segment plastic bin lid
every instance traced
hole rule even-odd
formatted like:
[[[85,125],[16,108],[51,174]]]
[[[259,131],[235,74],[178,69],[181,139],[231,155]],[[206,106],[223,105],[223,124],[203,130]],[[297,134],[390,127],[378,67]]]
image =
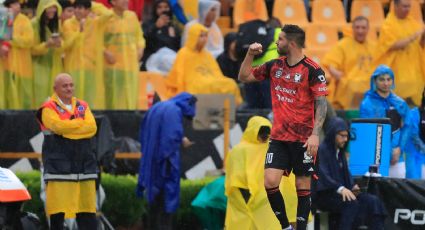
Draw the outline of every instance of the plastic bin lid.
[[[387,124],[391,124],[391,123],[389,118],[356,118],[351,120],[352,123],[370,123]]]

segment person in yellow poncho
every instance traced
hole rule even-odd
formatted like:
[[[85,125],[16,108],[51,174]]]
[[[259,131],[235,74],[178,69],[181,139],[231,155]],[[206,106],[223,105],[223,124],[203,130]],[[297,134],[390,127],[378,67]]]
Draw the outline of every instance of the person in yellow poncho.
[[[383,64],[388,66],[394,71],[397,87],[395,93],[406,100],[410,104],[420,105],[422,89],[423,91],[425,77],[424,56],[424,26],[409,15],[411,0],[394,0],[394,10],[389,12],[381,28],[375,54],[374,67]]]
[[[9,47],[5,57],[1,59],[5,62],[3,62],[4,71],[3,75],[5,80],[4,82],[5,86],[4,90],[5,94],[5,98],[6,108],[11,109],[30,109],[34,108],[33,97],[33,76],[31,62],[31,47],[33,44],[33,32],[30,19],[24,15],[20,13],[21,9],[20,4],[18,0],[7,0],[3,3],[13,13],[14,17],[12,39],[8,41]]]
[[[61,58],[62,52],[61,45],[62,47],[62,40],[60,37],[60,22],[59,17],[62,11],[61,7],[57,1],[53,0],[40,0],[37,7],[36,13],[36,17],[32,19],[32,23],[34,34],[34,44],[31,51],[32,54],[34,91],[35,103],[37,105],[45,101],[48,97],[53,84],[53,80],[57,74],[59,74],[62,70],[62,62]]]
[[[102,31],[99,31],[107,21],[113,14],[111,10],[104,11],[103,15],[97,16],[91,12],[92,1],[88,0],[77,0],[74,2],[75,12],[75,16],[70,19],[65,21],[63,27],[64,42],[70,46],[65,50],[64,63],[65,71],[73,76],[75,87],[76,85],[76,96],[83,99],[94,106],[96,108],[100,107],[101,102],[97,101],[99,98],[99,89],[100,85],[97,85],[97,78],[96,71],[97,65],[103,65],[103,59],[99,59],[103,51],[97,42],[99,36],[103,36]]]
[[[143,55],[145,45],[145,41],[143,37],[143,33],[137,17],[133,12],[127,10],[128,4],[128,0],[112,0],[113,9],[114,15],[107,23],[104,34],[105,50],[105,97],[107,109],[129,109],[133,110],[137,108],[137,101],[139,90],[138,78],[139,72],[139,64],[138,62]]]
[[[230,94],[234,95],[236,104],[241,104],[242,100],[239,89],[234,80],[223,75],[217,62],[212,55],[205,48],[208,37],[208,32],[207,28],[197,22],[189,28],[187,40],[183,48],[178,51],[175,61],[166,80],[167,93],[170,98],[181,92],[188,92],[192,94]]]
[[[343,109],[357,109],[364,93],[369,87],[370,76],[372,69],[373,48],[375,47],[375,42],[368,40],[367,37],[369,30],[369,22],[367,18],[363,16],[357,16],[352,22],[352,35],[346,36],[337,43],[324,57],[321,63],[328,71],[332,77],[336,85],[333,94],[333,99],[331,102],[336,108]]]
[[[42,152],[43,170],[43,179],[46,184],[46,213],[49,217],[50,221],[50,229],[63,229],[64,218],[76,218],[79,229],[96,229],[96,190],[95,181],[97,178],[98,169],[95,154],[92,149],[92,137],[96,134],[97,128],[95,120],[88,105],[85,101],[78,99],[73,96],[74,90],[73,82],[71,76],[67,74],[61,73],[54,79],[54,93],[48,101],[44,103],[37,112],[37,118],[44,136],[44,140]]]
[[[265,118],[258,116],[253,116],[248,122],[247,127],[244,132],[240,143],[233,148],[226,158],[225,165],[226,174],[225,191],[228,200],[226,213],[225,226],[227,230],[239,229],[250,230],[250,229],[273,230],[280,228],[280,224],[273,212],[268,201],[266,192],[264,188],[264,163],[268,147],[268,143],[271,127],[271,123]],[[286,186],[280,190],[285,193],[285,202],[288,208],[287,213],[290,222],[296,222],[296,215],[295,211],[292,207],[297,206],[297,195],[295,189],[295,178],[292,173],[291,176],[283,179],[280,187]]]

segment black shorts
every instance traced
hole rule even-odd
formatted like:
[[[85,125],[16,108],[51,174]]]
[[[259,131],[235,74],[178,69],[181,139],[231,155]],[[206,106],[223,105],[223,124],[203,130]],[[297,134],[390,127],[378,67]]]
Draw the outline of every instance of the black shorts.
[[[270,140],[269,147],[266,157],[265,164],[265,168],[272,168],[284,170],[284,175],[288,177],[291,171],[297,176],[311,176],[314,172],[314,158],[307,155],[306,148],[303,147],[304,143],[300,142],[294,142],[274,140]]]

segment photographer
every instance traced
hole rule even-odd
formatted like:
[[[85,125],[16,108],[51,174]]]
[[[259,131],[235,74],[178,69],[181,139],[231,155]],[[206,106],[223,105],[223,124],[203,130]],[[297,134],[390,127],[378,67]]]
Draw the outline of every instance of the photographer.
[[[167,47],[177,52],[180,47],[180,32],[177,26],[173,22],[173,18],[169,2],[166,0],[157,0],[154,4],[154,14],[152,19],[143,24],[143,30],[146,41],[146,46],[144,55],[142,59],[142,65],[141,70],[146,70],[146,61],[149,57],[151,55],[163,47]]]
[[[318,180],[313,180],[313,194],[312,198],[314,206],[323,211],[328,211],[332,214],[336,214],[340,218],[330,218],[335,221],[329,225],[329,229],[354,229],[361,225],[368,225],[368,229],[384,229],[385,211],[382,203],[376,196],[366,193],[361,193],[358,185],[354,183],[353,179],[349,170],[345,154],[349,136],[349,130],[347,125],[343,119],[336,117],[329,121],[329,129],[324,140],[319,147],[318,152]]]

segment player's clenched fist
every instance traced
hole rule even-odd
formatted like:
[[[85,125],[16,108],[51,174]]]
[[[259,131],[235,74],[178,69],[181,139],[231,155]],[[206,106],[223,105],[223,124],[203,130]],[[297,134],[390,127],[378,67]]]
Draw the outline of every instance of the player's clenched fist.
[[[249,45],[248,53],[249,55],[253,55],[254,56],[262,53],[262,45],[259,43],[253,43]]]

